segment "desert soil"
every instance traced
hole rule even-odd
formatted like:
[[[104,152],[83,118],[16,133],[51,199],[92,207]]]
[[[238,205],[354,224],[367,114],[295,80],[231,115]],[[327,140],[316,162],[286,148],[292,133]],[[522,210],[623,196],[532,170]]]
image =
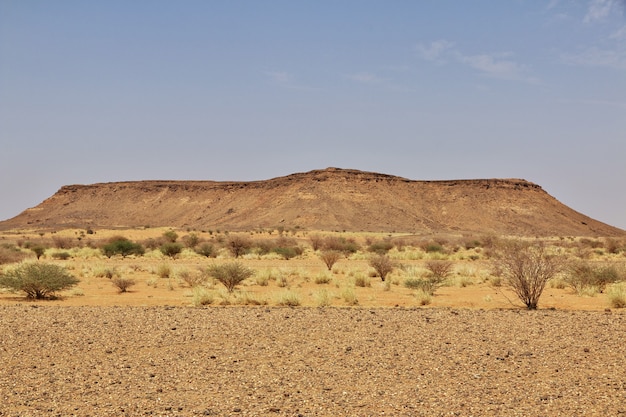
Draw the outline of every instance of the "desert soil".
[[[161,306],[127,307],[57,306],[29,303],[0,306],[0,416],[138,416],[142,415],[179,416],[537,416],[626,416],[626,314],[617,311],[497,310],[438,308],[343,308],[217,307],[200,308]]]

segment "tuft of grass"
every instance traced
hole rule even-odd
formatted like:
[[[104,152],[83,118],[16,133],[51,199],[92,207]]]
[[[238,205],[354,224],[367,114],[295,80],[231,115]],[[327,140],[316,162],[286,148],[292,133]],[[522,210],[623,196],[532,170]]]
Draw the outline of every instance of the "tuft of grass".
[[[205,288],[197,286],[193,288],[192,297],[192,301],[193,305],[197,307],[212,304],[215,299],[214,293]]]
[[[287,276],[283,274],[282,274],[278,276],[276,281],[278,286],[282,288],[289,287],[289,282]]]
[[[167,264],[160,264],[157,268],[156,274],[161,278],[170,278],[170,277],[172,273],[172,268]]]
[[[361,273],[359,273],[355,275],[354,280],[354,285],[358,287],[371,287],[371,279],[367,276]]]
[[[323,290],[318,291],[315,296],[316,304],[319,307],[326,307],[331,305],[331,297],[329,293],[326,289],[321,289]]]
[[[432,300],[432,295],[428,292],[421,289],[418,289],[415,294],[415,297],[417,301],[418,305],[423,306],[431,304]]]
[[[285,291],[279,295],[277,301],[277,305],[284,306],[289,306],[293,307],[301,305],[301,301],[299,296],[297,293],[290,291]]]
[[[346,288],[345,288],[341,295],[345,302],[349,305],[356,305],[358,304],[358,300],[355,293],[353,289],[349,287],[348,287]]]
[[[71,295],[74,296],[83,296],[85,295],[83,289],[78,287],[74,287],[70,292]]]
[[[150,279],[146,280],[146,285],[151,286],[149,287],[157,288],[158,283],[158,279],[154,278],[148,278]]]
[[[326,272],[321,272],[323,273],[320,273],[314,278],[314,282],[317,284],[327,284],[331,282],[332,281],[332,277]]]
[[[626,289],[623,284],[619,285],[614,285],[609,288],[607,292],[607,296],[608,296],[611,307],[616,308],[626,308]]]
[[[267,300],[263,299],[259,299],[255,297],[251,294],[247,292],[242,291],[242,292],[235,293],[234,298],[234,303],[240,305],[257,305],[255,306],[263,305],[267,305]]]

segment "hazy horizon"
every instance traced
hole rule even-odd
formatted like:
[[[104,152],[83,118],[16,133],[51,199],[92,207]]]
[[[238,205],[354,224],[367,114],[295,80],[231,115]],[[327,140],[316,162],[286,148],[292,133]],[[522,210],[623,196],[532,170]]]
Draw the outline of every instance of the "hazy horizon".
[[[626,230],[626,163],[626,2],[622,0],[584,0],[429,2],[356,0],[303,2],[280,1],[178,2],[154,1],[60,2],[4,0],[0,4],[0,220],[11,218],[51,196],[63,185],[140,180],[261,180],[328,167],[373,171],[418,180],[521,178],[535,183],[570,208],[603,222]]]

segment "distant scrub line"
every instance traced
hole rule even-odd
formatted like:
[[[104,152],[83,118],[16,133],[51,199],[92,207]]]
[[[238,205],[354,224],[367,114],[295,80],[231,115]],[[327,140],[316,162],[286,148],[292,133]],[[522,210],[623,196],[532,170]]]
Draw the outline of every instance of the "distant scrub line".
[[[197,272],[179,271],[177,278],[184,285],[193,289],[193,305],[242,303],[247,304],[269,303],[242,292],[237,289],[244,282],[266,287],[271,280],[284,290],[274,302],[278,305],[294,306],[301,305],[302,301],[297,293],[289,290],[290,281],[287,275],[272,276],[243,265],[240,260],[266,259],[284,261],[296,258],[317,259],[329,272],[316,275],[313,280],[316,285],[331,285],[339,262],[345,259],[366,261],[368,269],[351,273],[351,284],[335,295],[325,289],[314,295],[319,306],[329,305],[336,299],[343,300],[345,305],[358,305],[359,301],[353,287],[370,288],[372,278],[379,278],[386,292],[399,283],[414,292],[417,305],[429,305],[440,287],[454,285],[461,287],[475,284],[475,277],[459,272],[460,265],[479,261],[478,265],[487,265],[487,271],[478,279],[496,287],[505,286],[529,309],[538,309],[540,297],[545,287],[568,288],[581,296],[606,293],[613,308],[626,307],[624,258],[626,254],[626,241],[614,238],[596,239],[566,237],[549,239],[507,239],[494,236],[469,236],[453,238],[429,238],[375,234],[310,233],[303,230],[278,229],[246,232],[188,231],[180,236],[181,231],[167,230],[157,237],[134,241],[120,234],[103,239],[97,239],[97,232],[90,229],[75,231],[73,236],[53,232],[48,236],[41,232],[38,237],[20,237],[0,244],[0,288],[24,292],[27,297],[40,299],[53,297],[59,292],[75,286],[79,282],[63,267],[42,260],[67,261],[77,258],[130,258],[149,257],[157,259],[202,258],[220,259],[213,265]],[[96,272],[109,279],[121,294],[128,291],[138,282],[114,270]],[[157,277],[168,278],[171,286],[172,270],[164,264],[154,272]],[[227,293],[217,294],[209,291],[217,283],[221,283]],[[402,263],[419,261],[419,269]]]

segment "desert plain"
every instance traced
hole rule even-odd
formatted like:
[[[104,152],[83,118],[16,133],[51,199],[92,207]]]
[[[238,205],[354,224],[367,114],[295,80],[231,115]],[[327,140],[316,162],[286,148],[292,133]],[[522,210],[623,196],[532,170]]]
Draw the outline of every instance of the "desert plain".
[[[29,300],[21,292],[0,291],[0,416],[111,416],[168,415],[259,416],[613,416],[626,415],[626,314],[612,305],[607,291],[575,292],[559,276],[548,284],[535,311],[529,311],[495,274],[486,237],[418,237],[389,233],[317,233],[298,229],[233,232],[176,230],[178,243],[193,234],[201,241],[215,243],[216,252],[206,258],[185,247],[174,257],[165,256],[157,247],[139,255],[105,257],[99,248],[110,239],[121,235],[138,242],[162,239],[171,228],[143,228],[131,230],[61,230],[52,232],[14,231],[1,233],[2,244],[16,245],[34,261],[60,264],[81,281],[52,300]],[[255,241],[275,242],[279,239],[299,246],[303,251],[287,260],[276,252],[249,251],[235,259],[255,272],[229,294],[219,282],[209,278],[193,286],[189,277],[201,275],[209,266],[236,261],[223,244],[237,234]],[[606,240],[559,237],[544,239],[556,254],[597,265],[614,265],[623,273],[624,251],[606,250]],[[310,242],[319,236],[333,236],[358,243],[358,250],[341,258],[329,270]],[[445,283],[428,298],[406,283],[427,275],[426,264],[430,261],[450,262],[453,267]],[[380,242],[390,242],[385,251],[396,265],[384,282],[371,270],[369,248]],[[36,261],[27,246],[39,240],[49,242],[43,256]],[[112,281],[115,276],[129,277],[135,283],[122,294]]]

